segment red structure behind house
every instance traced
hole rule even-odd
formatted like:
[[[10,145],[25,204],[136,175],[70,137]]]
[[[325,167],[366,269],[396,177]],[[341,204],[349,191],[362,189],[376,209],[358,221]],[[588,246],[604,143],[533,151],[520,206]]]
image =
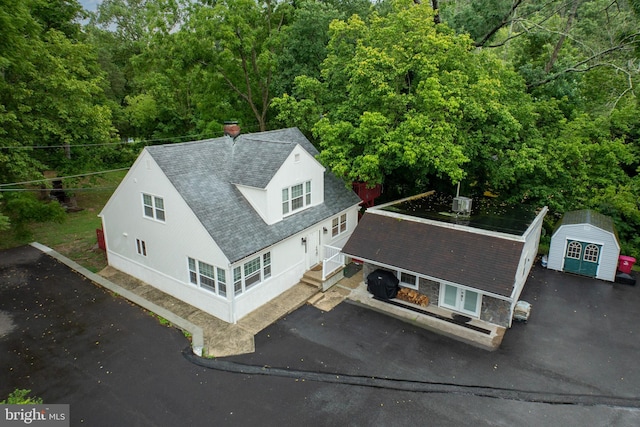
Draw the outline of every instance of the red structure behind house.
[[[98,247],[103,250],[106,251],[106,245],[104,236],[104,232],[102,228],[98,229],[96,229],[96,234],[98,243]]]
[[[361,205],[366,208],[374,206],[374,202],[376,198],[380,196],[382,192],[382,185],[378,184],[370,188],[367,187],[367,183],[361,182],[353,182],[352,185],[353,188],[362,201]]]

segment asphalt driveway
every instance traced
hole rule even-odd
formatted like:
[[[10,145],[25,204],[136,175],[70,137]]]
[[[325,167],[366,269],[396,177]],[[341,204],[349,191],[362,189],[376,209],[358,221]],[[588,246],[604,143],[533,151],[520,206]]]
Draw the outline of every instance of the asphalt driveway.
[[[181,353],[189,344],[181,331],[161,325],[155,317],[117,296],[107,292],[30,246],[0,252],[0,399],[16,388],[29,388],[48,403],[70,403],[72,425],[115,426],[303,425],[489,425],[640,426],[640,288],[575,277],[535,267],[522,297],[534,305],[528,324],[516,324],[507,332],[500,350],[492,352],[483,351],[346,302],[326,313],[307,305],[264,330],[256,338],[256,353],[193,363]]]

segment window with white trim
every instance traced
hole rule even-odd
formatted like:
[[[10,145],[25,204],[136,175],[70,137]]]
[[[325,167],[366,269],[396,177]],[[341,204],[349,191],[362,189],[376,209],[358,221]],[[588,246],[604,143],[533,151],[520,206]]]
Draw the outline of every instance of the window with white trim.
[[[569,243],[567,251],[567,257],[569,258],[576,259],[580,259],[581,257],[582,246],[580,242],[574,241],[573,241]]]
[[[160,221],[165,222],[165,211],[163,198],[143,193],[142,195],[143,207],[144,216],[150,218]]]
[[[261,277],[260,270],[261,266],[260,257],[257,257],[247,262],[243,265],[245,290],[250,288],[254,285],[259,282]]]
[[[238,295],[255,286],[262,282],[271,276],[271,256],[269,251],[252,259],[239,266],[233,268],[234,289],[234,294]]]
[[[599,253],[599,248],[597,245],[593,244],[589,244],[584,248],[584,253],[583,260],[588,262],[592,262],[594,263],[598,261]]]
[[[270,252],[266,252],[268,253],[263,254],[263,278],[265,279],[271,277],[271,259]]]
[[[242,279],[242,268],[240,267],[235,267],[233,271],[234,281],[234,294],[237,295],[242,293],[243,292]]]
[[[188,257],[188,261],[189,279],[190,283],[195,285],[201,288],[226,298],[226,271],[220,268],[197,260],[190,257]]]
[[[335,237],[347,231],[347,215],[346,213],[339,216],[340,217],[333,218],[332,223],[332,237]]]
[[[418,290],[419,288],[419,280],[418,276],[404,272],[400,272],[399,277],[401,287],[402,286]]]
[[[141,255],[146,257],[147,256],[146,245],[145,241],[138,239],[136,239],[136,247],[137,253]]]
[[[282,189],[282,211],[284,215],[303,209],[311,204],[311,181],[306,182]]]

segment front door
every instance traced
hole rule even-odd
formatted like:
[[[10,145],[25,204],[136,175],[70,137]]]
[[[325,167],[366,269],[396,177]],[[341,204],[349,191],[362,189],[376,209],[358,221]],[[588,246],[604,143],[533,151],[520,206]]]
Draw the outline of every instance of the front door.
[[[320,230],[309,233],[306,238],[306,268],[309,269],[316,265],[320,263]]]
[[[563,271],[591,277],[595,277],[597,273],[597,269],[599,264],[599,259],[602,246],[597,244],[573,240],[568,242],[565,257]]]

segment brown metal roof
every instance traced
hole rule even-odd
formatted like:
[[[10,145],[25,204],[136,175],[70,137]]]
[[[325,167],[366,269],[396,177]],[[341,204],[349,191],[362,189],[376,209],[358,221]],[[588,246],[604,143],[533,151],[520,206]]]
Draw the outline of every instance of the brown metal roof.
[[[342,250],[346,255],[395,267],[504,296],[511,296],[524,243],[504,238],[426,223],[371,213],[365,213],[356,229]]]

